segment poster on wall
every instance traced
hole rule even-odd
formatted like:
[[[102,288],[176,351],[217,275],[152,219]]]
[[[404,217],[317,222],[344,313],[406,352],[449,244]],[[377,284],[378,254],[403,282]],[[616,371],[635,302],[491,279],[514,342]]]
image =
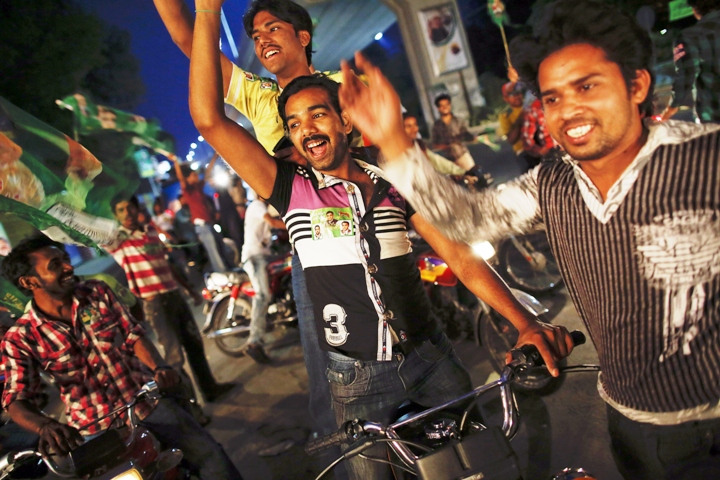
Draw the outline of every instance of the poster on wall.
[[[467,51],[463,42],[457,15],[451,3],[426,9],[418,12],[419,19],[425,44],[429,55],[435,76],[466,68],[468,64]]]

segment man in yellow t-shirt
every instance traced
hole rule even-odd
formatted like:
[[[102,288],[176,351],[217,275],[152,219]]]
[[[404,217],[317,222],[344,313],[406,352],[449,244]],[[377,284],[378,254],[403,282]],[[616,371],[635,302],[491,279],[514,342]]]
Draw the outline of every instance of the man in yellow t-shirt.
[[[503,98],[508,105],[499,115],[498,119],[499,123],[498,136],[505,136],[507,140],[512,146],[515,153],[519,155],[523,151],[522,128],[524,119],[523,110],[524,91],[520,84],[516,82],[510,82],[503,85],[502,92]]]

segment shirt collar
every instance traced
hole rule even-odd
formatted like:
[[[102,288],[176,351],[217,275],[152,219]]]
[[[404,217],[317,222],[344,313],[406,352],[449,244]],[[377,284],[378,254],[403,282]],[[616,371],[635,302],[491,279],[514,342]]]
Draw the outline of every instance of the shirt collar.
[[[644,125],[648,132],[647,141],[635,158],[609,190],[605,201],[603,202],[599,191],[581,167],[579,162],[566,153],[562,154],[562,161],[571,166],[586,204],[596,218],[603,223],[607,223],[618,208],[637,179],[642,168],[650,161],[655,150],[664,145],[678,144],[720,129],[720,124],[701,124],[672,120],[660,123],[650,120],[646,120]]]

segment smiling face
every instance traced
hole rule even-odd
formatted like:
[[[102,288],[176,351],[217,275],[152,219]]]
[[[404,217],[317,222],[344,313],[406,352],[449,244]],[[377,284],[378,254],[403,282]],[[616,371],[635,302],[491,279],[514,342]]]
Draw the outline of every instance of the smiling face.
[[[308,68],[305,47],[310,43],[310,34],[304,30],[295,32],[293,25],[283,21],[266,11],[261,11],[254,17],[251,37],[254,43],[255,52],[262,65],[269,71],[275,75],[282,76],[288,71],[301,67]]]
[[[437,108],[439,113],[444,116],[446,115],[450,115],[452,112],[452,105],[450,100],[446,99],[442,99],[438,101]]]
[[[326,173],[331,173],[342,165],[348,158],[348,141],[347,136],[352,130],[352,125],[346,113],[338,114],[333,107],[328,94],[322,87],[309,87],[298,92],[289,97],[285,105],[286,123],[288,132],[293,143],[302,156],[317,170]]]
[[[540,65],[538,79],[546,122],[552,136],[574,159],[585,161],[611,159],[625,152],[642,137],[642,127],[639,106],[648,94],[650,78],[646,71],[639,71],[629,90],[618,65],[608,60],[603,50],[588,44],[574,44],[566,47],[548,56]]]
[[[29,254],[33,270],[32,274],[20,278],[20,282],[23,287],[32,291],[37,290],[43,290],[51,296],[57,298],[65,298],[72,294],[78,282],[78,278],[74,274],[74,270],[71,264],[68,254],[59,248],[48,246],[40,249]]]
[[[413,140],[417,139],[419,128],[416,117],[408,117],[403,120],[403,124],[405,132],[409,139]]]

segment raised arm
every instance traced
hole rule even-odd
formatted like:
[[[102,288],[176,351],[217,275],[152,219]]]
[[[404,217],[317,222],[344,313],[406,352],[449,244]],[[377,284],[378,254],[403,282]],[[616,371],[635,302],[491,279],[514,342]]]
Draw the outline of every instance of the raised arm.
[[[193,37],[193,27],[194,19],[184,0],[153,0],[157,10],[171,37],[174,42],[189,59],[191,55]],[[231,77],[233,64],[225,55],[221,53],[220,58],[223,82],[223,88],[224,96],[227,95]]]
[[[220,53],[218,49],[221,22],[219,12],[224,0],[196,0],[196,10],[202,10],[196,18],[190,64],[190,111],[194,122],[200,133],[224,160],[264,199],[271,196],[277,172],[277,166],[274,160],[251,134],[225,115],[220,64]]]
[[[474,253],[468,244],[452,241],[445,237],[426,220],[416,213],[410,220],[411,225],[428,243],[441,258],[445,259],[451,269],[470,291],[487,303],[499,313],[506,318],[518,329],[519,335],[517,346],[532,344],[537,347],[553,376],[558,376],[557,361],[572,352],[573,342],[565,327],[542,323],[521,305],[498,274],[481,258]]]
[[[402,194],[419,214],[451,240],[469,242],[498,239],[510,233],[520,233],[530,230],[541,221],[537,196],[537,169],[505,185],[503,190],[492,189],[479,192],[471,192],[434,171],[419,147],[413,145],[404,133],[398,95],[381,72],[361,55],[356,53],[356,64],[365,72],[369,83],[367,87],[355,79],[347,64],[343,63],[344,82],[340,89],[340,98],[343,109],[349,113],[354,123],[382,151],[381,165],[387,178]]]

